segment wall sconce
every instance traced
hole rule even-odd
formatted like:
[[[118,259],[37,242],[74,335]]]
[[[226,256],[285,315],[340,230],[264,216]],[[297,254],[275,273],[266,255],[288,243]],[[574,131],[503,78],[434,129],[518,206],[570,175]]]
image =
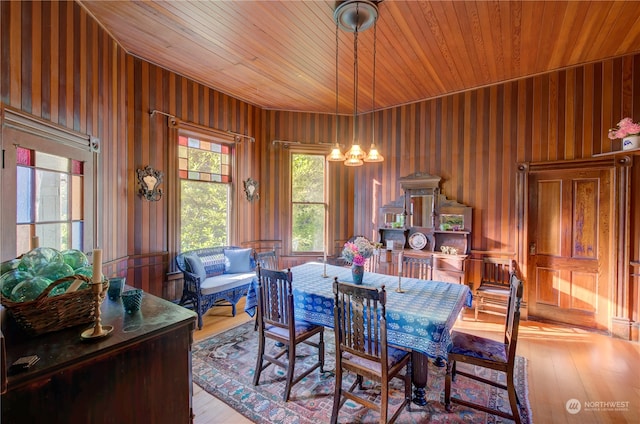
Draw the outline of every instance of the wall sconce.
[[[259,199],[258,188],[259,183],[251,178],[248,178],[244,183],[244,188],[246,197],[248,201],[252,202]]]
[[[163,171],[155,170],[149,166],[146,166],[145,168],[137,170],[138,181],[140,186],[139,193],[141,196],[150,201],[158,201],[162,196],[162,190],[158,187],[163,178]]]

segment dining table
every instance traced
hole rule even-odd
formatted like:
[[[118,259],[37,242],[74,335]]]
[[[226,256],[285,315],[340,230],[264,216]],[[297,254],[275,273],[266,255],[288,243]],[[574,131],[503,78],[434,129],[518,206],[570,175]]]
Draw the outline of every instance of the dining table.
[[[425,392],[428,375],[427,371],[429,358],[438,362],[446,361],[448,352],[451,347],[451,330],[464,306],[471,307],[471,293],[468,286],[460,284],[395,276],[369,272],[365,272],[362,285],[379,288],[384,286],[387,293],[386,309],[387,317],[387,334],[388,344],[412,350],[412,379],[415,387],[413,402],[419,405],[426,405]],[[330,328],[334,328],[334,302],[333,283],[336,279],[341,282],[353,282],[350,268],[331,265],[319,262],[310,262],[291,267],[295,317],[313,324],[320,325]],[[257,307],[258,283],[255,279],[249,287],[244,311],[253,316]]]

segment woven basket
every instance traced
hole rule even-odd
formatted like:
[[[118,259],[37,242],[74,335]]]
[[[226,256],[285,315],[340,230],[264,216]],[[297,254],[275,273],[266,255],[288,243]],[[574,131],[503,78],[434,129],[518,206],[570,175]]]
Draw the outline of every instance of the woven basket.
[[[48,295],[56,286],[70,281],[81,280],[90,284],[92,279],[81,274],[62,278],[52,283],[33,301],[21,302],[14,302],[0,294],[0,302],[14,318],[18,324],[28,335],[35,336],[83,324],[95,322],[95,296],[91,287],[50,297]],[[103,281],[99,300],[101,304],[108,289],[108,281]]]

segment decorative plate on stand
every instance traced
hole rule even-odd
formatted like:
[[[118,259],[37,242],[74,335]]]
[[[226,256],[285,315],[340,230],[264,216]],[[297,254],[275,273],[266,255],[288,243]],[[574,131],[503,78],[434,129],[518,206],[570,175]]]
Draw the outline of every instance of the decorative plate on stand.
[[[426,236],[422,233],[418,232],[414,232],[409,238],[408,242],[410,247],[415,250],[422,250],[427,244],[427,240]]]

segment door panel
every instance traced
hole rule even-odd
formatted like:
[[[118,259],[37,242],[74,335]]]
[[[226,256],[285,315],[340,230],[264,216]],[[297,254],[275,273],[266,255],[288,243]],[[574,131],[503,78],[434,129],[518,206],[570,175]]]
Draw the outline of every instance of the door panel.
[[[537,272],[537,299],[538,303],[555,306],[559,306],[559,293],[555,283],[558,281],[558,272],[548,268],[538,267]]]
[[[543,254],[559,256],[561,247],[560,243],[561,237],[562,222],[560,221],[562,202],[561,196],[562,188],[562,181],[539,181],[538,204],[538,212],[537,227],[546,230],[539,233],[538,243],[538,251]]]
[[[596,311],[597,299],[596,293],[598,289],[597,284],[597,273],[572,272],[571,294],[570,299],[573,303],[569,306],[573,309],[581,310],[594,313]]]
[[[609,262],[607,254],[611,231],[611,170],[541,171],[530,175],[529,184],[530,197],[529,208],[530,223],[528,236],[530,241],[529,258],[529,312],[531,316],[577,325],[608,330],[609,302]]]
[[[598,225],[597,215],[598,211],[598,180],[581,180],[579,181],[574,181],[574,210],[572,220],[573,226],[574,242],[572,246],[574,258],[580,258],[597,259],[597,247]]]

